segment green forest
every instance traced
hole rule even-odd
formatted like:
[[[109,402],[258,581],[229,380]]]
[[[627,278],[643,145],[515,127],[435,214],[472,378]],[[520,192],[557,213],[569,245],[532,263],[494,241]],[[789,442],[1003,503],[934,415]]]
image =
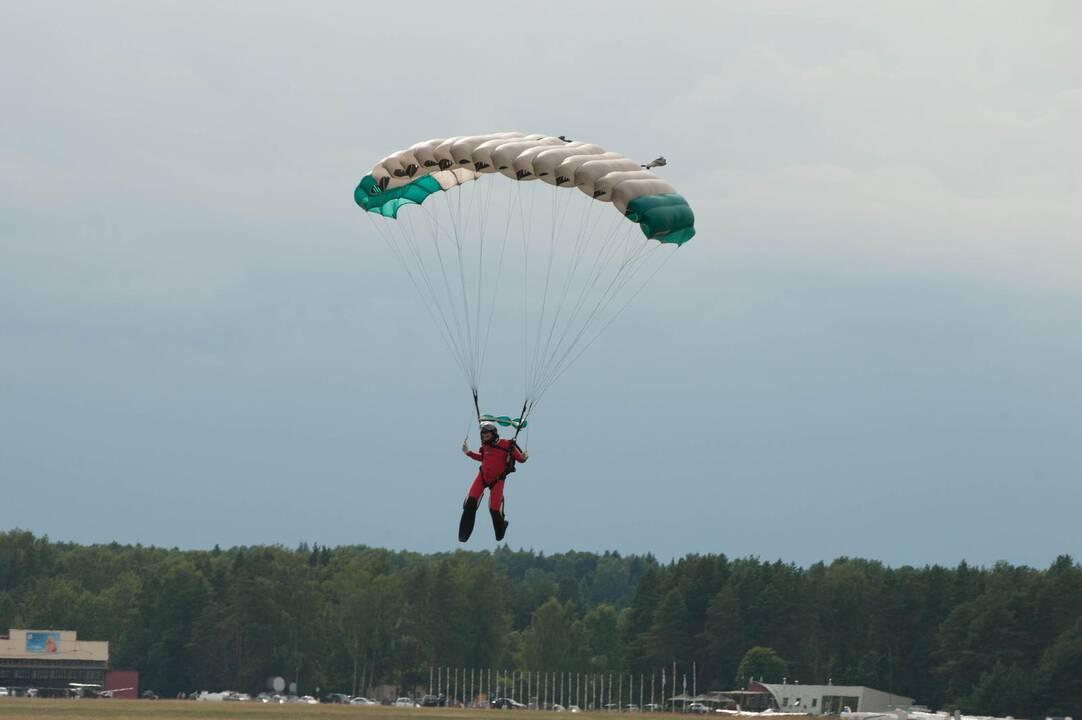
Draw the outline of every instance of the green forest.
[[[872,560],[845,558],[809,566],[717,555],[690,555],[668,563],[649,556],[571,552],[551,555],[502,547],[494,551],[421,554],[360,546],[240,547],[197,551],[114,544],[82,546],[16,530],[0,534],[0,628],[75,629],[83,640],[109,640],[112,667],[138,669],[142,685],[167,695],[204,688],[261,691],[271,675],[296,680],[302,692],[343,691],[385,683],[407,688],[427,684],[432,667],[658,674],[675,666],[701,691],[743,687],[749,675],[771,681],[865,685],[915,698],[920,704],[972,713],[1031,717],[1082,714],[1082,567],[1065,555],[1044,570],[1001,563],[991,567],[889,567]]]

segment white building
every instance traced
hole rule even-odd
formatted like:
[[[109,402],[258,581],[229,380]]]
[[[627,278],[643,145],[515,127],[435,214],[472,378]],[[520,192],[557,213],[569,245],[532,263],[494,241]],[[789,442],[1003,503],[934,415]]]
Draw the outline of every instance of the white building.
[[[752,680],[747,690],[768,693],[771,697],[773,706],[778,712],[806,713],[818,715],[839,715],[846,707],[852,712],[881,712],[897,708],[905,708],[915,704],[912,698],[885,692],[861,686],[782,684],[762,683]]]

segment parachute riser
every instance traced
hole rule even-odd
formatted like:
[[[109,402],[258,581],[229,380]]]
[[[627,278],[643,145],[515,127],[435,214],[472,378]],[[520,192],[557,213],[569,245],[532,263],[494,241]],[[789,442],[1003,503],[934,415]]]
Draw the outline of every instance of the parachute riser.
[[[526,418],[528,414],[529,406],[529,399],[523,401],[524,402],[519,418],[519,423],[517,424],[515,433],[512,439],[512,444],[516,441],[522,429],[527,426]]]

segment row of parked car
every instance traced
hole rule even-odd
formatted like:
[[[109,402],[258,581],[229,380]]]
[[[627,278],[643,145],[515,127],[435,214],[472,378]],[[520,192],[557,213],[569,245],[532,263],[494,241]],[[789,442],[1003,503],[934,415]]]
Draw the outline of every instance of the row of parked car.
[[[323,697],[321,701],[325,703],[360,705],[383,705],[412,708],[421,707],[443,707],[448,704],[446,696],[442,694],[438,695],[425,695],[420,700],[416,701],[408,697],[399,697],[395,701],[385,700],[381,703],[361,696],[352,697],[341,693],[331,693]]]
[[[418,700],[403,696],[393,701],[386,699],[381,702],[361,696],[352,696],[342,693],[330,693],[318,699],[310,695],[301,696],[281,694],[261,693],[253,697],[246,693],[225,691],[218,693],[192,693],[192,699],[240,702],[252,702],[278,704],[313,704],[324,703],[360,706],[375,706],[382,705],[408,708],[462,706],[462,702],[448,699],[443,693],[424,695]],[[494,709],[542,709],[551,711],[576,713],[581,712],[581,708],[573,704],[567,706],[551,703],[540,705],[535,701],[525,704],[508,697],[497,697],[488,702],[488,706]],[[658,704],[648,703],[640,707],[634,704],[621,705],[607,704],[597,708],[602,711],[635,713],[644,712],[661,712],[665,709]],[[710,712],[708,708],[700,703],[690,703],[685,710],[693,714],[705,714]]]
[[[571,704],[566,706],[555,703],[545,703],[540,705],[535,701],[525,704],[508,697],[497,697],[488,702],[488,706],[495,709],[540,709],[552,711],[577,713],[582,711],[578,705]],[[442,693],[438,695],[427,694],[416,700],[406,697],[399,697],[393,703],[388,700],[382,704],[400,707],[434,707],[459,706],[463,704],[456,700],[450,700]],[[609,712],[660,712],[665,709],[658,704],[648,703],[641,708],[634,704],[621,705],[615,704],[607,704],[597,709]],[[364,698],[351,698],[343,694],[332,694],[324,697],[323,702],[350,704],[380,704]],[[686,710],[690,713],[699,713],[710,712],[707,708],[699,703],[691,703]]]

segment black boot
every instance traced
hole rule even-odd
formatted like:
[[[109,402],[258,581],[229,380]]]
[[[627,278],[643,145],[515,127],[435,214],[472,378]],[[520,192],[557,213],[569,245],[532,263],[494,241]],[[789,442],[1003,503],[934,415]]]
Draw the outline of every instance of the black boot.
[[[465,543],[470,537],[474,527],[475,517],[478,506],[478,500],[471,497],[467,497],[463,504],[463,510],[460,522],[458,537],[459,541]]]
[[[504,537],[509,524],[501,511],[493,510],[490,509],[496,541],[502,541]]]

